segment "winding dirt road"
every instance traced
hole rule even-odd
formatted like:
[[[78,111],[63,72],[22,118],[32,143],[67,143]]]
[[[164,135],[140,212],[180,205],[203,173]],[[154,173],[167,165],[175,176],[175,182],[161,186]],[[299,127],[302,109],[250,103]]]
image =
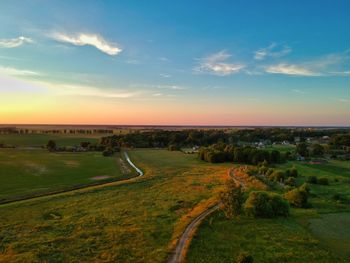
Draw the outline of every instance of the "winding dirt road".
[[[220,208],[220,202],[212,207],[207,209],[198,216],[187,226],[185,230],[182,234],[178,242],[174,252],[170,258],[169,259],[167,263],[179,263],[184,262],[187,250],[189,246],[192,239],[194,233],[199,226],[202,221],[208,216]],[[235,177],[234,172],[234,168],[232,168],[228,170],[228,174],[231,178],[245,189],[246,187],[245,183],[241,180]]]
[[[179,240],[173,255],[171,257],[168,261],[168,263],[176,263],[183,262],[185,255],[187,246],[189,246],[189,242],[190,242],[194,232],[203,220],[209,215],[215,211],[219,209],[219,204],[216,205],[206,210],[194,219],[186,228]]]

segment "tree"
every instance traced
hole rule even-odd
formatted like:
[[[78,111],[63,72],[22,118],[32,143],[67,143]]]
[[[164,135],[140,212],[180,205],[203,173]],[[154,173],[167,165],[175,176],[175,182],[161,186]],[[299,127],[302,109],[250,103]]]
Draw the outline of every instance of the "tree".
[[[247,215],[257,218],[261,217],[264,218],[270,218],[280,216],[289,216],[289,206],[285,199],[284,201],[280,195],[263,191],[255,191],[250,193],[248,198],[244,204],[244,210]]]
[[[299,143],[296,148],[296,152],[300,155],[304,157],[308,157],[309,153],[308,151],[308,147],[306,143],[302,142],[303,143]]]
[[[318,179],[317,182],[318,184],[323,185],[329,185],[329,183],[328,178],[324,177],[322,177]]]
[[[302,189],[297,188],[292,190],[291,190],[285,194],[284,193],[284,198],[293,206],[295,207],[304,208],[308,206],[308,194],[307,192],[302,190]]]
[[[227,218],[231,219],[240,215],[242,211],[242,205],[244,201],[244,194],[240,185],[238,185],[233,179],[227,181],[224,191],[220,193],[220,199],[222,204],[222,208]]]
[[[311,147],[311,155],[317,157],[323,156],[325,150],[323,146],[319,144],[313,144]]]
[[[55,151],[57,146],[56,145],[55,141],[51,140],[49,140],[47,144],[47,146],[46,146],[49,151]]]
[[[308,176],[307,181],[309,183],[313,184],[317,184],[317,180],[318,181],[316,176]]]

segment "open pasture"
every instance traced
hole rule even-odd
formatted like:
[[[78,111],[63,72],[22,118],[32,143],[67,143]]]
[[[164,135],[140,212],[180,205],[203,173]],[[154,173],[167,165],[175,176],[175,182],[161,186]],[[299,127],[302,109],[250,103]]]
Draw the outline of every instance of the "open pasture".
[[[65,189],[81,185],[85,185],[108,180],[114,180],[127,178],[135,174],[133,170],[124,168],[121,154],[111,157],[103,157],[100,152],[75,153],[51,153],[46,150],[36,149],[25,150],[23,149],[0,149],[0,200],[4,201],[27,196],[31,196]]]
[[[0,206],[1,219],[0,224],[0,262],[24,262],[22,261],[69,262],[74,261],[78,258],[84,262],[165,262],[177,238],[194,213],[199,212],[205,208],[212,197],[216,196],[227,176],[228,164],[215,165],[202,162],[193,155],[187,155],[180,152],[172,152],[164,150],[134,150],[128,152],[132,161],[144,171],[145,175],[123,184],[117,184],[102,188],[81,190],[64,195],[45,197],[25,202],[8,204]]]

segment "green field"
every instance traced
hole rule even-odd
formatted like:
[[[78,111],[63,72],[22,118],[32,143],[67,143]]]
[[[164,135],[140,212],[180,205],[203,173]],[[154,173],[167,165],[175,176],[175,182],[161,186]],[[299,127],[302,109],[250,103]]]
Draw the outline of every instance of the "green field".
[[[78,146],[82,141],[86,142],[97,143],[102,135],[85,135],[81,134],[73,135],[75,134],[70,135],[66,134],[0,134],[0,143],[7,145],[15,146],[20,147],[20,146],[25,147],[40,147],[45,146],[49,140],[54,140],[57,144],[57,146]]]
[[[254,220],[243,217],[237,220],[227,220],[219,211],[207,219],[199,229],[190,247],[188,258],[188,262],[233,262],[239,251],[248,251],[254,258],[254,262],[348,262],[350,258],[350,232],[347,227],[350,219],[349,213],[343,213],[350,211],[350,162],[333,160],[323,164],[314,164],[299,162],[291,162],[277,167],[283,169],[296,166],[301,175],[297,180],[299,184],[303,183],[308,176],[327,177],[330,182],[330,186],[311,185],[311,196],[310,200],[312,207],[308,209],[292,209],[292,215],[287,219],[258,219]],[[339,195],[341,199],[335,199],[334,195]]]
[[[135,150],[129,152],[131,159],[145,172],[144,176],[123,184],[116,183],[108,187],[76,191],[57,196],[43,197],[29,201],[4,205],[0,206],[0,262],[127,262],[164,262],[173,248],[174,240],[182,231],[191,218],[187,216],[194,212],[193,208],[199,209],[206,204],[205,200],[216,195],[227,175],[228,164],[214,165],[199,161],[196,156],[162,150]]]
[[[101,181],[121,179],[129,177],[135,174],[129,169],[122,169],[122,163],[120,155],[112,157],[103,157],[100,152],[74,153],[51,153],[46,150],[36,149],[25,150],[13,149],[0,149],[0,200],[16,199],[20,197],[33,195],[60,190],[75,186],[94,183]]]

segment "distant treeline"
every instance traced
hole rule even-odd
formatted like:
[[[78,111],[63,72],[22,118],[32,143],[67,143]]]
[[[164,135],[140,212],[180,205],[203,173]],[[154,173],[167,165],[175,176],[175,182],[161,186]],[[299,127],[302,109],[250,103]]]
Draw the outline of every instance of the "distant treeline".
[[[285,141],[294,142],[296,137],[302,142],[309,138],[321,138],[324,136],[329,136],[334,144],[342,143],[349,144],[349,140],[350,136],[349,129],[324,129],[326,130],[299,128],[292,129],[272,128],[257,128],[255,129],[233,130],[190,130],[174,131],[158,130],[143,132],[137,132],[118,135],[114,135],[102,138],[101,143],[105,145],[113,144],[122,147],[133,147],[148,148],[155,147],[164,148],[174,144],[178,147],[189,146],[208,146],[216,143],[237,144],[244,142],[250,143],[262,141],[268,141],[271,143],[277,143]]]
[[[200,148],[198,153],[201,160],[213,163],[230,162],[236,162],[256,165],[262,162],[266,162],[272,164],[285,162],[290,157],[291,153],[289,152],[283,153],[283,154],[276,150],[269,151],[249,146],[239,146],[227,145],[223,143],[214,144],[209,147],[204,147]]]

